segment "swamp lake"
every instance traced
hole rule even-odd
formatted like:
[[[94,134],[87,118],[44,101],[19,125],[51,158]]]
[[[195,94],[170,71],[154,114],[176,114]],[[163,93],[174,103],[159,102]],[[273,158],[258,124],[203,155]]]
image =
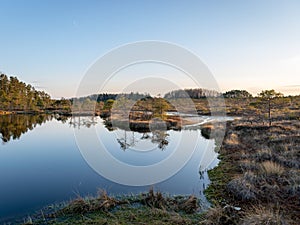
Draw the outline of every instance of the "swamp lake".
[[[189,118],[196,123],[187,126],[180,130],[137,132],[122,129],[117,127],[113,129],[106,126],[104,120],[99,117],[63,117],[51,115],[8,115],[0,117],[0,137],[3,141],[0,145],[0,178],[1,182],[0,195],[0,222],[7,221],[13,218],[27,216],[48,205],[53,205],[73,199],[79,196],[95,196],[98,189],[105,189],[109,195],[126,195],[146,192],[152,187],[156,190],[173,195],[194,195],[200,199],[203,204],[207,204],[203,191],[210,182],[206,170],[215,167],[218,163],[217,154],[215,150],[215,140],[202,137],[199,124],[214,120],[208,116],[200,116],[196,119]],[[76,144],[74,132],[88,132],[93,128],[111,155],[120,161],[130,165],[139,166],[146,166],[160,162],[174,154],[179,142],[184,142],[179,145],[189,147],[192,140],[197,140],[197,144],[194,148],[191,156],[178,172],[164,181],[150,185],[142,186],[130,186],[113,182],[95,172],[84,159],[81,152]],[[121,176],[131,176],[121,171],[116,171]]]

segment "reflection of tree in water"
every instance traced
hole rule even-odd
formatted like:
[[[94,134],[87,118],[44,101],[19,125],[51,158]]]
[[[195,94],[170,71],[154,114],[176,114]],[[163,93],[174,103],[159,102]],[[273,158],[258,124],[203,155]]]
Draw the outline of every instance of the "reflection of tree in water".
[[[133,142],[135,141],[131,142],[130,141],[129,139],[128,141],[127,132],[128,131],[124,130],[124,138],[117,138],[118,143],[119,143],[122,150],[125,150],[129,148],[129,147],[133,147],[135,143]]]
[[[164,150],[165,150],[165,149],[169,142],[168,143],[167,136],[168,138],[169,134],[167,134],[167,132],[160,130],[155,130],[153,131],[152,132],[152,140],[151,138],[152,143],[154,143],[158,144],[158,148]]]
[[[95,116],[76,116],[74,117],[67,117],[67,121],[70,118],[69,124],[74,128],[76,128],[80,129],[81,127],[85,127],[89,128],[97,124],[97,121],[95,120]]]
[[[135,137],[135,133],[137,132],[132,131],[128,131],[124,130],[124,137],[122,138],[117,138],[118,143],[119,143],[122,150],[125,150],[131,147],[134,147],[138,141],[137,137],[136,139]],[[131,137],[130,134],[128,137],[128,132],[131,133]]]
[[[169,143],[168,138],[169,134],[165,131],[156,130],[151,132],[142,133],[142,135],[140,138],[136,138],[135,135],[136,132],[132,131],[128,131],[124,130],[124,134],[123,137],[119,138],[117,138],[118,143],[119,143],[122,150],[125,150],[131,147],[134,147],[138,141],[139,142],[141,140],[152,140],[150,141],[154,144],[157,144],[157,147],[162,150],[164,150]],[[128,132],[131,132],[131,135],[128,135]]]
[[[12,139],[20,139],[21,135],[33,129],[38,125],[42,125],[44,123],[53,119],[55,119],[60,122],[64,124],[69,121],[70,126],[80,129],[80,127],[86,127],[88,128],[98,123],[97,122],[94,116],[88,117],[73,117],[61,115],[56,114],[56,115],[39,114],[37,115],[24,115],[12,114],[10,115],[0,116],[0,137],[4,143],[8,142]]]
[[[47,121],[52,119],[52,116],[50,115],[41,114],[37,115],[17,115],[14,114],[10,115],[0,116],[0,138],[2,139],[3,143],[9,142],[11,139],[15,140],[20,138],[22,134],[23,134],[30,130],[35,129],[36,125],[40,125],[46,122]]]
[[[150,137],[149,133],[143,133],[142,137],[140,138],[143,139],[149,139]]]

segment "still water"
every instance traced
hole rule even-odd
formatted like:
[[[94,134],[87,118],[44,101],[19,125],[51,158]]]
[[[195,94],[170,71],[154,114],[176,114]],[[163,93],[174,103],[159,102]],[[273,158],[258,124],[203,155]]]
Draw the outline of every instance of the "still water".
[[[153,185],[153,189],[172,194],[195,195],[205,202],[203,191],[209,183],[207,172],[201,173],[202,168],[213,168],[217,163],[217,155],[214,151],[215,144],[213,140],[202,138],[199,127],[190,125],[180,131],[170,130],[163,132],[150,132],[142,133],[125,130],[118,128],[112,129],[106,126],[101,118],[97,117],[65,118],[42,115],[31,116],[25,115],[0,116],[0,119],[0,176],[0,223],[8,219],[25,216],[47,205],[70,200],[78,196],[95,195],[99,188],[104,189],[110,194],[119,195],[144,192],[149,190],[151,186],[129,186],[116,183],[105,178],[94,171],[84,159],[75,141],[74,129],[84,133],[94,129],[111,155],[120,161],[135,166],[145,166],[154,164],[163,160],[172,154],[177,146],[179,140],[187,142],[181,144],[189,149],[190,139],[180,139],[181,135],[185,135],[191,139],[197,138],[197,144],[191,157],[181,170],[168,179]],[[203,117],[202,121],[207,121],[209,117]],[[121,177],[123,171],[116,171]],[[142,153],[141,149],[146,151]]]

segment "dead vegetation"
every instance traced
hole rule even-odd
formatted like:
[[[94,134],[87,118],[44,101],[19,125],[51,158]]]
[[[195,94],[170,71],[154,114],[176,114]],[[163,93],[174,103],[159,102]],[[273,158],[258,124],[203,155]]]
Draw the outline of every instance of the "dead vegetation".
[[[245,118],[228,123],[226,134],[222,145],[220,149],[220,157],[222,161],[221,165],[209,172],[212,183],[207,191],[209,197],[214,203],[219,202],[221,206],[211,209],[207,214],[207,220],[215,219],[208,224],[218,224],[219,219],[227,216],[222,207],[229,205],[241,207],[241,211],[230,216],[231,217],[237,215],[238,219],[230,224],[297,224],[296,221],[300,221],[300,170],[300,120],[295,120],[283,119],[274,120],[271,127],[254,119],[250,122]],[[211,212],[214,216],[210,217]]]
[[[272,161],[263,161],[260,166],[260,170],[262,173],[262,175],[269,176],[278,176],[278,177],[282,175],[285,171],[284,167],[277,163]]]
[[[109,214],[113,211],[124,208],[129,207],[137,208],[137,206],[142,207],[146,207],[152,209],[151,213],[161,213],[163,212],[167,215],[171,213],[173,215],[178,213],[191,214],[196,213],[199,209],[199,204],[198,199],[194,196],[185,196],[169,197],[164,195],[160,192],[156,192],[151,188],[148,193],[145,193],[135,196],[119,198],[113,197],[108,196],[106,192],[102,190],[98,191],[98,196],[94,198],[86,198],[86,199],[79,197],[71,202],[66,206],[59,210],[49,215],[49,218],[65,217],[69,215],[85,215],[96,212],[109,213]],[[179,215],[178,219],[181,217]]]
[[[255,207],[253,208],[247,212],[242,220],[242,225],[258,225],[256,224],[265,225],[286,225],[291,224],[289,223],[291,222],[284,218],[284,217],[280,212],[279,210],[266,208],[262,207]]]

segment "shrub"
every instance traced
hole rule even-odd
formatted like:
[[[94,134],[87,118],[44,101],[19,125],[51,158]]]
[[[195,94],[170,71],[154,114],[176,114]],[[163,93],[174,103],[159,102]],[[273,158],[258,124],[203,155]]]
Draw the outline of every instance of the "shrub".
[[[255,155],[256,160],[259,162],[267,160],[271,160],[272,158],[272,151],[269,149],[260,149],[262,150],[258,150]]]
[[[248,159],[240,161],[240,165],[239,165],[243,172],[244,171],[253,171],[257,169],[257,166],[255,162]]]
[[[243,201],[247,200],[248,201],[255,200],[256,198],[256,194],[255,183],[257,183],[257,176],[255,175],[251,172],[245,172],[243,176],[235,179],[231,181],[227,184],[227,187],[228,191],[232,193],[234,197],[238,199],[239,200],[243,200]]]

